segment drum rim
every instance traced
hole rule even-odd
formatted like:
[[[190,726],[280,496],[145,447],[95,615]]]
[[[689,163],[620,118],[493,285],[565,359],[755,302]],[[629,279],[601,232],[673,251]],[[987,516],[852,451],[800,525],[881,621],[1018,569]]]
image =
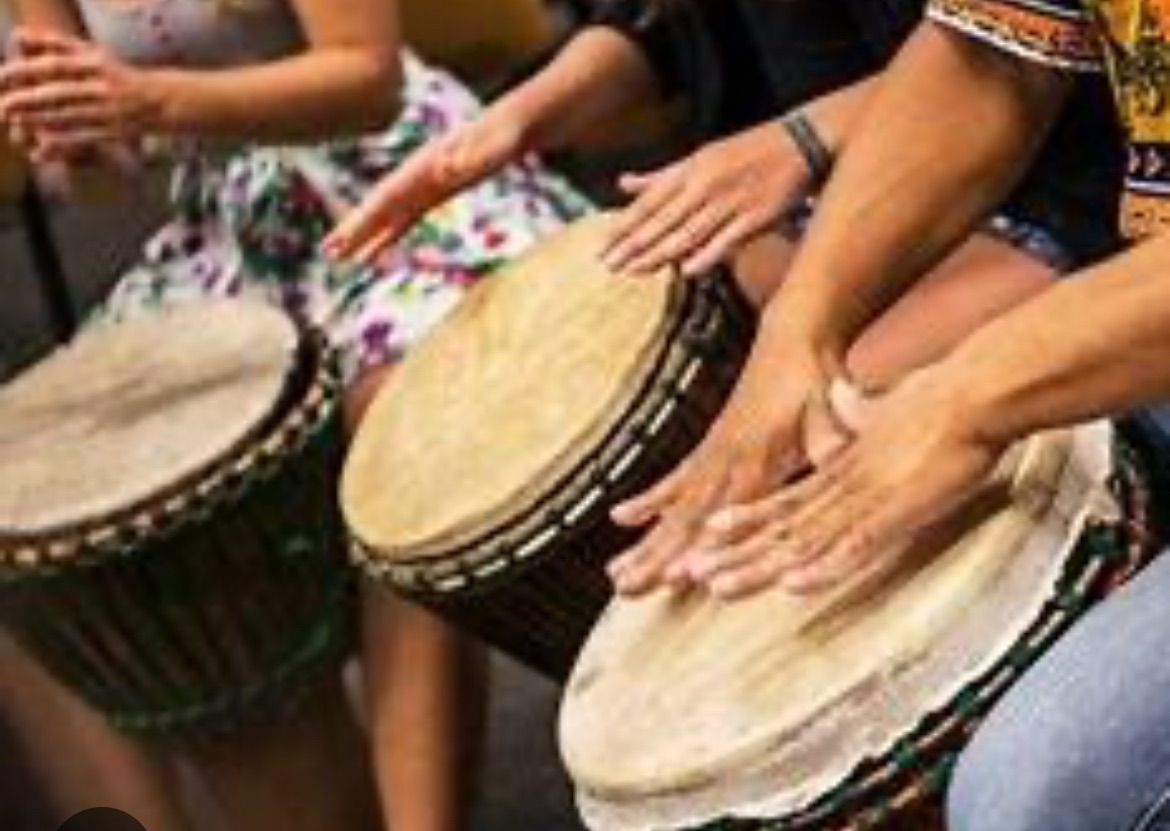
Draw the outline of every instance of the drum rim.
[[[124,519],[179,486],[175,483],[193,483],[222,460],[237,452],[268,430],[289,410],[299,382],[302,392],[307,383],[307,368],[312,345],[306,342],[306,330],[299,322],[281,310],[246,298],[212,298],[200,302],[165,308],[143,318],[97,326],[87,331],[46,358],[41,364],[55,364],[60,361],[69,361],[74,352],[91,353],[104,344],[118,344],[121,330],[165,328],[184,322],[190,314],[253,318],[268,327],[278,328],[286,349],[282,349],[281,367],[273,366],[268,374],[273,387],[271,398],[247,419],[239,421],[227,434],[235,436],[234,440],[196,465],[187,465],[187,470],[154,493],[129,498],[117,508],[91,512],[62,521],[42,521],[23,528],[13,524],[0,526],[0,565],[7,547],[22,547],[35,540],[50,540]],[[13,386],[18,389],[25,379],[20,377],[13,379]],[[39,364],[29,371],[34,376]]]
[[[656,349],[635,383],[630,384],[619,407],[610,408],[610,414],[593,432],[601,438],[589,451],[583,450],[553,479],[530,492],[523,505],[480,516],[475,529],[453,544],[450,537],[395,549],[368,544],[351,526],[351,560],[374,580],[385,580],[407,594],[451,596],[472,590],[522,566],[533,566],[543,560],[556,543],[586,522],[603,499],[621,492],[620,476],[636,465],[702,374],[703,367],[712,360],[714,328],[724,322],[733,339],[746,338],[746,301],[731,274],[721,267],[708,280],[679,282],[672,285]]]
[[[1112,444],[1119,468],[1109,474],[1108,486],[1121,509],[1120,518],[1088,517],[1037,618],[1023,630],[1003,655],[961,689],[951,702],[922,716],[911,731],[880,754],[858,761],[838,784],[799,810],[784,815],[752,817],[725,815],[697,826],[687,826],[692,831],[790,831],[820,829],[827,823],[845,823],[849,829],[871,828],[889,820],[891,812],[909,808],[942,791],[957,753],[954,747],[973,732],[1000,696],[1095,602],[1149,564],[1162,550],[1152,530],[1153,513],[1147,476],[1127,440],[1115,434]],[[586,787],[575,788],[584,811],[590,799],[609,804],[607,797],[595,795]],[[1109,535],[1122,535],[1124,544],[1111,549],[1099,541]]]
[[[0,581],[44,570],[93,566],[109,558],[128,556],[147,542],[164,537],[222,507],[244,498],[253,482],[270,477],[284,458],[307,445],[315,436],[328,427],[340,401],[341,385],[337,356],[322,333],[312,328],[302,328],[295,360],[285,381],[284,389],[268,415],[229,450],[173,484],[165,491],[126,507],[112,515],[90,519],[31,534],[0,534]]]

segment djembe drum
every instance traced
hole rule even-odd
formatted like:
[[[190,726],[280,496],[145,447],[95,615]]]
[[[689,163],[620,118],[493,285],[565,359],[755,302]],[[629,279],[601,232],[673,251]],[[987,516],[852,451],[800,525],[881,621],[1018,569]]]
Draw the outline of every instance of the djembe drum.
[[[663,593],[613,603],[592,634],[571,677],[560,720],[560,744],[587,825],[596,831],[787,829],[901,828],[944,784],[952,759],[978,721],[998,697],[1086,606],[1152,556],[1156,546],[1147,521],[1148,491],[1129,453],[1111,458],[1109,428],[1096,424],[1070,432],[1040,435],[1022,444],[1005,460],[991,486],[958,515],[923,535],[899,565],[866,574],[823,596],[797,598],[778,589],[735,603],[721,603],[704,595]]]
[[[609,218],[595,215],[547,241],[473,290],[451,316],[404,361],[386,392],[374,401],[353,444],[343,477],[342,500],[357,559],[368,575],[431,607],[544,673],[563,679],[594,620],[611,596],[603,563],[637,537],[610,522],[609,507],[666,474],[697,443],[728,394],[748,350],[753,317],[728,279],[680,282],[664,274],[645,279],[617,277],[597,262]]]
[[[153,735],[195,737],[225,732],[256,717],[281,712],[340,662],[351,641],[351,582],[346,564],[343,527],[333,494],[343,449],[337,410],[338,382],[321,342],[299,332],[282,314],[248,302],[195,304],[124,325],[95,328],[0,390],[0,616],[5,627],[53,674],[123,729]]]

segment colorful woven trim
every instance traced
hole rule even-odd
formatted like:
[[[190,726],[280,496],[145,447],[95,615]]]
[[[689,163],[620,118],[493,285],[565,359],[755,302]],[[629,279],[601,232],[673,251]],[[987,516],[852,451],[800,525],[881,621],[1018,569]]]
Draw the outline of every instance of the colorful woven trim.
[[[859,831],[887,826],[891,818],[920,807],[945,790],[958,753],[990,709],[1017,679],[1093,604],[1149,563],[1160,552],[1161,542],[1151,534],[1151,494],[1147,483],[1138,471],[1135,454],[1126,447],[1118,445],[1119,470],[1110,485],[1123,509],[1124,519],[1116,524],[1092,520],[1081,535],[1041,616],[993,668],[969,685],[947,709],[927,715],[913,732],[891,748],[883,758],[860,761],[848,778],[805,810],[782,818],[720,820],[692,831],[822,831],[829,828]]]
[[[931,0],[927,13],[929,19],[1022,58],[1051,67],[1075,71],[1102,71],[1104,67],[1101,47],[1093,24],[1083,10],[1069,8],[1071,4],[1038,0]]]

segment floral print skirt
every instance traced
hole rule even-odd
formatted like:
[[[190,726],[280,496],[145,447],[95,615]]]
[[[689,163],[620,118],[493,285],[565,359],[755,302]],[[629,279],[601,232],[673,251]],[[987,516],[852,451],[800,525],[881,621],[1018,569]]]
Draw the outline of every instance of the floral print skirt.
[[[141,261],[120,280],[98,314],[100,319],[116,320],[173,303],[209,297],[250,296],[275,304],[325,332],[339,351],[345,376],[351,380],[363,369],[396,361],[458,302],[468,286],[590,208],[587,202],[564,181],[532,159],[517,163],[431,212],[391,251],[372,267],[361,268],[327,262],[318,251],[322,240],[345,209],[355,204],[384,176],[427,141],[478,115],[480,107],[472,95],[451,76],[425,66],[407,53],[402,113],[394,125],[381,134],[308,146],[254,146],[218,153],[191,154],[177,165],[172,184],[173,219],[146,244]]]

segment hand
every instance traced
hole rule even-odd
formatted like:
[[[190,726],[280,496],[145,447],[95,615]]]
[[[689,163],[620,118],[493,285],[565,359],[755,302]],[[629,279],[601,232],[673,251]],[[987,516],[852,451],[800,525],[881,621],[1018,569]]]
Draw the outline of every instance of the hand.
[[[653,173],[622,176],[619,187],[637,199],[622,212],[602,258],[613,271],[649,273],[669,264],[680,264],[683,275],[699,275],[729,257],[739,246],[775,223],[810,187],[810,175],[806,163],[787,134],[772,121],[707,146],[685,159]]]
[[[777,585],[798,595],[825,590],[876,564],[877,558],[895,557],[907,551],[914,534],[943,517],[970,496],[991,472],[1005,449],[983,438],[953,380],[937,365],[907,378],[893,393],[865,401],[838,381],[830,395],[834,408],[856,433],[856,439],[826,460],[809,478],[760,500],[728,508],[710,517],[699,542],[682,563],[690,578],[725,600],[743,597]]]
[[[53,161],[83,156],[101,145],[127,143],[140,137],[151,125],[154,108],[143,71],[123,63],[88,41],[49,31],[19,29],[14,33],[15,58],[0,68],[0,116],[8,126],[11,137],[30,150],[35,161]]]
[[[793,343],[780,362],[752,361],[728,404],[700,446],[673,473],[645,493],[617,506],[612,512],[616,523],[633,528],[655,523],[643,541],[611,562],[609,573],[619,594],[640,595],[664,585],[683,588],[691,581],[681,558],[696,544],[709,516],[724,506],[754,499],[773,491],[815,459],[836,452],[847,436],[831,418],[823,396],[833,368]]]
[[[482,180],[524,153],[524,130],[521,120],[504,108],[488,108],[478,120],[460,126],[447,135],[430,142],[380,182],[358,207],[349,213],[323,242],[322,252],[331,259],[349,259],[367,265],[400,239],[425,214],[462,190]]]

